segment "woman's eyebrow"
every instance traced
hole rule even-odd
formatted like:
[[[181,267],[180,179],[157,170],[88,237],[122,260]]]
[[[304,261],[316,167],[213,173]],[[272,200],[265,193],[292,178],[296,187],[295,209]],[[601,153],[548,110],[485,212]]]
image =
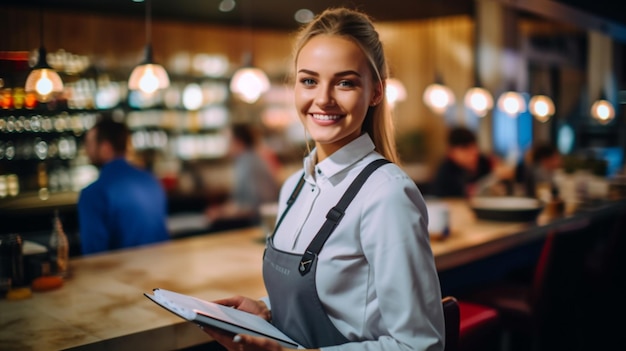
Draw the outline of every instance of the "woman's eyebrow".
[[[357,75],[355,76],[361,77],[361,75],[359,72],[352,70],[345,70],[347,71],[338,72],[334,74],[334,76],[340,77],[352,75]],[[301,69],[297,72],[315,76],[319,76],[319,73],[309,70],[305,69]]]

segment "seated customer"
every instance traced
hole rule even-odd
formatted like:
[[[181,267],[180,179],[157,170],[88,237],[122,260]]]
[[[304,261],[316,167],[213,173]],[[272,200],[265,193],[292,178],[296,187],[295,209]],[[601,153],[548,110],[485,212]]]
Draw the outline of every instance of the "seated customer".
[[[440,197],[467,197],[475,195],[482,191],[484,187],[492,186],[499,181],[506,179],[511,179],[514,175],[514,168],[501,166],[495,159],[491,159],[480,152],[475,135],[472,131],[464,127],[454,127],[449,131],[447,151],[445,159],[440,165],[431,186],[432,195]]]
[[[167,198],[161,185],[153,175],[132,165],[125,159],[129,137],[129,130],[125,124],[116,122],[109,118],[104,118],[96,123],[85,135],[85,147],[87,155],[92,163],[101,170],[98,179],[80,192],[78,204],[79,233],[83,255],[169,240],[169,236],[166,225],[167,215]]]
[[[257,225],[261,223],[260,206],[265,203],[272,203],[277,201],[279,192],[279,186],[269,161],[266,157],[259,152],[259,136],[257,132],[252,126],[244,124],[236,124],[231,127],[231,137],[229,149],[229,155],[233,160],[234,174],[233,185],[230,198],[224,203],[209,207],[204,211],[210,222],[209,231],[213,232],[237,228]]]
[[[555,146],[546,142],[542,142],[536,144],[531,148],[528,163],[524,168],[523,181],[525,191],[527,196],[534,197],[539,197],[545,200],[549,200],[554,192],[557,190],[554,179],[555,173],[562,165],[562,156]],[[544,192],[540,194],[538,190]]]

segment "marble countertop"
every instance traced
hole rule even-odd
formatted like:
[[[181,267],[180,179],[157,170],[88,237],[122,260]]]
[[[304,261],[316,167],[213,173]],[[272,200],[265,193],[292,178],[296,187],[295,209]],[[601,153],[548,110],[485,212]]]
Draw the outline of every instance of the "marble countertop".
[[[34,293],[31,298],[17,301],[0,300],[0,350],[58,350],[62,349],[99,350],[167,350],[178,349],[210,341],[209,337],[193,324],[187,322],[157,306],[142,294],[156,288],[163,288],[209,300],[240,294],[252,297],[262,297],[266,294],[262,278],[263,231],[260,227],[191,237],[154,245],[75,258],[70,263],[71,275],[59,290]],[[477,220],[471,208],[462,200],[445,200],[450,210],[451,234],[444,240],[430,240],[438,271],[453,268],[537,239],[556,226],[585,218],[579,215],[555,219],[539,219],[537,223],[510,223]]]
[[[0,300],[0,350],[57,350],[78,347],[85,350],[168,350],[177,349],[209,341],[209,337],[193,324],[186,322],[157,306],[142,294],[156,288],[164,288],[210,300],[237,294],[262,297],[265,293],[261,271],[261,261],[263,246],[260,242],[261,229],[251,229],[175,240],[168,243],[76,258],[70,262],[71,275],[60,289],[54,291],[34,293],[31,298],[17,301]]]

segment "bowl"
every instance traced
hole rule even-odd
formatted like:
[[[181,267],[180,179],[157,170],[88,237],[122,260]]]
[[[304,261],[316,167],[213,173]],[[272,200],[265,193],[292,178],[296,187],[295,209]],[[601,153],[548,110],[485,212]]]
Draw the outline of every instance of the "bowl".
[[[544,208],[544,204],[539,199],[528,197],[502,196],[501,197],[475,197],[470,199],[470,206],[479,219],[498,221],[515,222],[523,222],[534,221]]]

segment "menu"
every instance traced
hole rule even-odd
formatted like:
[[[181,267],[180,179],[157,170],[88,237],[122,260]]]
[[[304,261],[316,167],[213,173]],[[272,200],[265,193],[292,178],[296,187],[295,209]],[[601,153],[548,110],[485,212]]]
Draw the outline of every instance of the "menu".
[[[291,339],[273,325],[259,316],[230,307],[210,302],[197,298],[163,289],[157,288],[153,290],[153,294],[144,293],[145,296],[162,307],[184,319],[201,325],[218,328],[236,334],[245,334],[273,339],[278,342],[284,347],[302,349],[304,348]]]

